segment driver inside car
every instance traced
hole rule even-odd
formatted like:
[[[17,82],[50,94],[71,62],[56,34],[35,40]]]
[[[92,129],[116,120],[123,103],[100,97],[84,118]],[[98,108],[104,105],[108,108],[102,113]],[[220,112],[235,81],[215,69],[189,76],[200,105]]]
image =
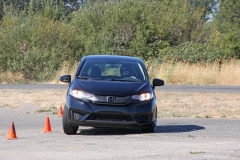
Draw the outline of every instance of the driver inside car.
[[[134,72],[131,66],[128,66],[123,64],[121,67],[121,71],[120,69],[121,73],[121,77],[124,78],[126,78],[127,77],[136,79],[135,75],[134,77]]]

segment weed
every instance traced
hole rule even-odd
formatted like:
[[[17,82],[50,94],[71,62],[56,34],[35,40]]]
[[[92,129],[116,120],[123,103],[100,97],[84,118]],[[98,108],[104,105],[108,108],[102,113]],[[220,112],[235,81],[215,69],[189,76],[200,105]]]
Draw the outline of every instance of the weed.
[[[224,114],[225,115],[221,115],[221,118],[226,118],[228,117]]]
[[[7,133],[1,132],[0,131],[0,136],[5,135]]]
[[[189,135],[186,137],[193,138],[195,137],[191,135]]]
[[[46,108],[38,109],[36,112],[40,113],[45,112],[53,112],[53,114],[57,114],[57,109],[54,105],[53,107]]]
[[[172,117],[187,117],[187,113],[174,113],[173,112]]]
[[[202,151],[196,152],[190,151],[190,154],[203,154],[207,152]]]
[[[205,118],[212,118],[210,116],[206,115]]]

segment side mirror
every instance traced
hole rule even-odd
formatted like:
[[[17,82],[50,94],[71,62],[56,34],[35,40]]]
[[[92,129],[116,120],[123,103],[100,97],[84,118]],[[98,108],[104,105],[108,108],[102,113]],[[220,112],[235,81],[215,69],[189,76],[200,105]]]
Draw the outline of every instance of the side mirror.
[[[153,89],[155,89],[155,86],[163,86],[164,85],[164,81],[162,79],[154,78],[152,83],[153,85]]]
[[[71,81],[71,75],[64,75],[60,77],[60,81],[63,82],[65,82],[70,83]]]

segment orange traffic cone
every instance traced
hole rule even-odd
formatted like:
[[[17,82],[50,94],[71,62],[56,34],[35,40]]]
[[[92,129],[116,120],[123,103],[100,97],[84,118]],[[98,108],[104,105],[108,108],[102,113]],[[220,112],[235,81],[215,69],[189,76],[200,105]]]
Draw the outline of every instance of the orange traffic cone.
[[[46,117],[46,118],[43,131],[44,133],[53,131],[51,129],[51,127],[49,117]]]
[[[58,117],[62,117],[63,115],[62,106],[60,106],[58,113]]]
[[[14,122],[11,122],[10,127],[8,134],[8,136],[7,140],[10,140],[17,139],[16,133],[15,130]]]

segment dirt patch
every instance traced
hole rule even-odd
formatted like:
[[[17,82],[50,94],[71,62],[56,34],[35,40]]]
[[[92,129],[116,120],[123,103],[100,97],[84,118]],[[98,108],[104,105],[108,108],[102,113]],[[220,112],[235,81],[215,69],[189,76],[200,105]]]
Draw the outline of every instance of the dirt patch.
[[[201,118],[231,118],[235,119],[240,118],[240,94],[233,94],[211,93],[172,93],[160,92],[156,92],[158,109],[158,116],[161,117],[178,117]]]
[[[3,107],[7,107],[12,109],[23,108],[27,107],[27,108],[31,109],[31,108],[37,111],[41,109],[46,109],[46,110],[54,108],[60,108],[58,107],[65,104],[66,91],[64,90],[18,90],[8,89],[6,90],[0,90],[0,108]]]
[[[178,93],[160,92],[156,92],[158,109],[158,117],[178,117],[201,118],[229,118],[236,119],[240,118],[240,94],[232,94],[210,93]],[[14,90],[8,89],[6,90],[0,90],[0,107],[7,107],[12,109],[27,108],[29,109],[29,112],[53,112],[53,114],[57,114],[57,109],[65,104],[66,90]]]

